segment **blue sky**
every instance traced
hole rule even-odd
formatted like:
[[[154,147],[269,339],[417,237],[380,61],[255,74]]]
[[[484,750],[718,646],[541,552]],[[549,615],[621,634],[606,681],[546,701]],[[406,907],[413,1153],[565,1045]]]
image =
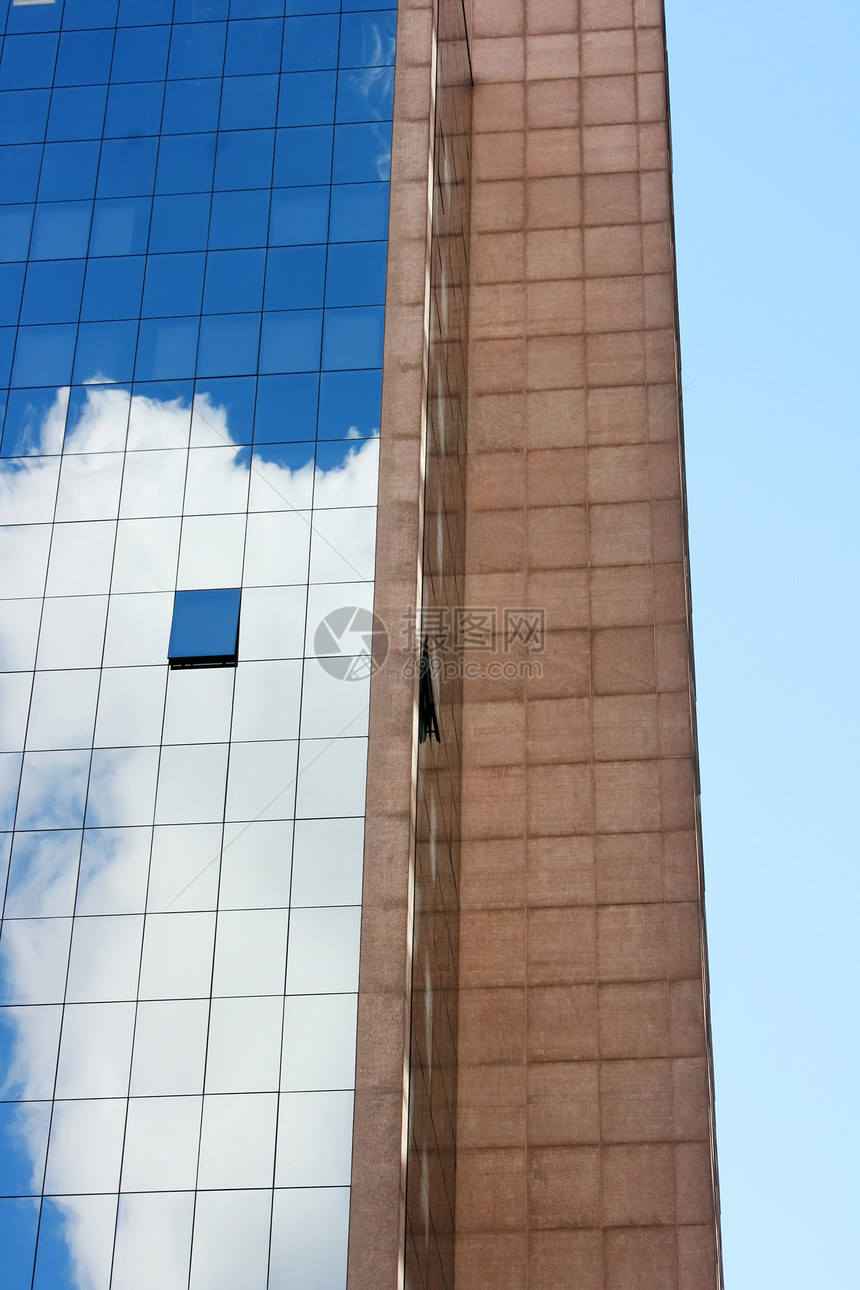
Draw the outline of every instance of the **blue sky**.
[[[694,618],[726,1285],[733,1290],[857,1285],[856,1233],[860,1158],[857,905],[860,894],[857,833],[858,633],[858,309],[860,278],[857,240],[860,10],[855,0],[824,0],[814,8],[795,0],[667,0]]]

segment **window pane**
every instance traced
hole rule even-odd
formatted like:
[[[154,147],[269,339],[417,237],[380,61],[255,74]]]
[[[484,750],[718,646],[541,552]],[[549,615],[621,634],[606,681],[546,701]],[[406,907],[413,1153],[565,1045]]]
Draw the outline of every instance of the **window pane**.
[[[176,592],[173,621],[167,655],[171,662],[190,662],[234,660],[236,655],[241,591],[237,589]]]
[[[55,88],[51,97],[51,106],[47,132],[48,141],[97,139],[101,136],[104,119],[107,87],[103,85],[86,85],[78,87]]]
[[[270,241],[271,245],[322,243],[326,242],[329,213],[329,187],[301,187],[282,189],[272,194]]]
[[[339,16],[335,13],[317,17],[292,17],[285,20],[282,62],[282,71],[296,71],[336,68],[338,59]]]
[[[334,118],[336,74],[334,70],[316,72],[292,72],[282,76],[280,96],[278,104],[278,126],[300,126],[324,124],[331,124]]]
[[[225,76],[222,90],[219,122],[221,130],[242,130],[275,126],[278,98],[278,75]]]
[[[134,134],[153,135],[158,133],[161,119],[164,87],[159,81],[137,84],[117,84],[110,86],[104,132],[106,137],[121,137]]]

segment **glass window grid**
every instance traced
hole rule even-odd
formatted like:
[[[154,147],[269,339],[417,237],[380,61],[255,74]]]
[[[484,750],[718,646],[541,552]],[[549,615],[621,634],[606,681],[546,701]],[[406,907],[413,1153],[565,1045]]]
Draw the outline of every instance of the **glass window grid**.
[[[295,1200],[300,1196],[312,1197],[316,1194],[318,1194],[328,1199],[331,1195],[331,1183],[335,1180],[331,1179],[327,1180],[327,1191],[322,1193],[315,1193],[311,1180],[303,1179],[295,1177],[283,1177],[283,1170],[279,1168],[279,1174],[275,1182],[289,1182],[291,1186],[297,1186],[302,1188],[302,1192],[278,1190],[260,1193],[261,1197],[265,1197],[265,1207],[270,1206],[272,1194],[274,1195],[276,1205],[282,1207],[287,1204],[293,1205]],[[282,1103],[286,1109],[292,1105],[296,1105],[296,1097],[300,1099],[304,1096],[301,1092],[301,1087],[290,1086],[290,1092],[281,1094]],[[312,759],[320,747],[319,741],[315,742],[311,742],[305,741],[304,745],[297,745],[297,747],[304,746],[307,750],[305,754],[306,758]],[[106,1003],[104,1004],[67,1004],[66,1006],[70,1008],[93,1007],[104,1007],[109,1008],[126,1006],[122,1004]],[[214,377],[210,379],[202,378],[197,380],[197,386],[203,388],[217,378]],[[89,238],[87,246],[84,250],[92,253],[94,249],[92,236]],[[375,178],[365,181],[369,187],[377,188],[379,185]],[[345,1175],[339,1178],[337,1181],[342,1186],[343,1182],[348,1182],[348,1170]],[[108,1208],[113,1203],[108,1196],[104,1198],[99,1198],[99,1202],[103,1199]],[[360,369],[360,375],[370,375],[373,369]],[[263,436],[259,441],[262,445],[271,441],[270,437]],[[309,996],[297,995],[299,996],[287,995],[287,1003],[292,998],[308,998]],[[103,829],[99,830],[87,829],[85,833],[92,833],[105,832],[108,830]],[[38,1286],[40,1280],[38,1268],[41,1264],[41,1254],[40,1261],[37,1265],[36,1283]],[[330,214],[327,221],[329,234],[331,235],[331,217]],[[95,915],[79,915],[78,918],[85,917],[90,919],[101,916]],[[65,926],[64,921],[60,916],[56,916],[56,922]],[[207,1096],[213,1097],[226,1096],[225,1094],[212,1093]],[[377,299],[374,299],[367,304],[372,307],[377,305]],[[100,320],[94,316],[85,320],[96,322]],[[140,249],[141,255],[145,251],[150,251],[148,246]],[[140,448],[133,451],[144,452],[151,450],[144,448]],[[105,914],[100,917],[106,918],[119,916]],[[81,199],[75,199],[81,201],[82,206],[86,204],[86,198]],[[32,922],[41,924],[44,920],[34,919]],[[316,439],[304,440],[310,444],[314,443]],[[280,995],[272,995],[271,999],[279,999]],[[336,996],[326,995],[322,998],[342,997]],[[332,1086],[323,1084],[322,1088],[328,1088]],[[259,245],[266,245],[261,238]],[[79,322],[85,321],[83,317],[79,317]],[[46,1213],[46,1219],[50,1214],[50,1210]],[[325,380],[326,373],[323,373],[323,380]],[[130,316],[133,316],[133,311],[130,311]],[[317,435],[319,435],[319,429],[317,426]],[[125,911],[122,916],[128,916]],[[133,374],[129,373],[129,380]],[[66,1105],[59,1102],[59,1106]],[[190,1097],[197,1095],[184,1095]],[[5,1014],[6,1010],[4,1007],[3,1011]],[[195,826],[185,826],[190,828]],[[21,921],[19,920],[9,920],[12,921]],[[335,368],[332,372],[336,372]],[[77,918],[73,921],[77,922]],[[266,1087],[270,1087],[267,1083]],[[217,1195],[217,1193],[211,1193]]]

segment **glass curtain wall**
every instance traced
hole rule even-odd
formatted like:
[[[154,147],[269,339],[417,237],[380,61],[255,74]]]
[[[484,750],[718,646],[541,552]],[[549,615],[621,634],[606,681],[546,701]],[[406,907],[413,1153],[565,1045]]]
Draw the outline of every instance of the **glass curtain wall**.
[[[0,0],[0,686],[0,1282],[8,1290],[341,1290],[345,1284],[372,591],[395,24],[393,5],[348,0]]]

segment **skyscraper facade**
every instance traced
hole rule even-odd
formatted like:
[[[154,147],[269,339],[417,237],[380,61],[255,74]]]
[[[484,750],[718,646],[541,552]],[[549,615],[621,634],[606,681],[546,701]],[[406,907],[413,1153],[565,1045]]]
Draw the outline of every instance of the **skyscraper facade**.
[[[686,548],[663,10],[653,0],[151,0],[6,0],[0,68],[0,688],[0,1243],[8,1290],[378,1290],[382,1287],[702,1290],[720,1281]]]

